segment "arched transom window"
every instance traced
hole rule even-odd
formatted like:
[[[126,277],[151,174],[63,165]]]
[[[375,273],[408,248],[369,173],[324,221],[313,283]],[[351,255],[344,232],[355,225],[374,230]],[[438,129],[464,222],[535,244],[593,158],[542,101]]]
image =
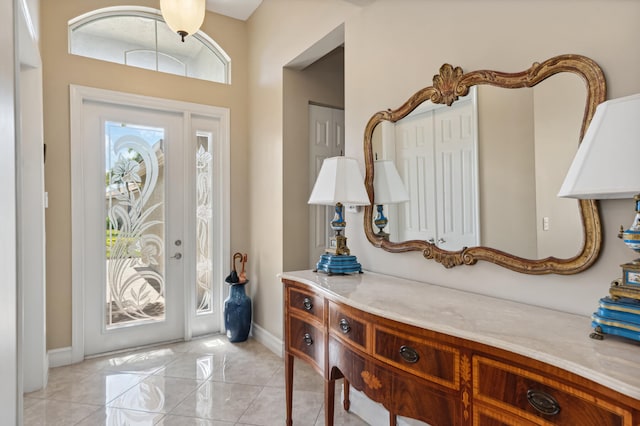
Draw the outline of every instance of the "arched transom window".
[[[165,24],[160,11],[149,8],[120,6],[96,10],[80,16],[69,21],[69,50],[71,54],[194,78],[230,84],[230,58],[213,40],[201,31],[186,38],[185,42]]]

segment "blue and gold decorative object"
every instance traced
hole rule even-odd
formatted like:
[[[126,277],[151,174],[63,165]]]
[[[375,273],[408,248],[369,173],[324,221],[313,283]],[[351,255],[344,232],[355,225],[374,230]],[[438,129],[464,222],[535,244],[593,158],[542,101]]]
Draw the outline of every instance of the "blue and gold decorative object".
[[[615,335],[640,341],[640,261],[636,260],[622,265],[623,277],[612,282],[609,291],[609,296],[600,299],[598,311],[592,314],[592,325],[595,331],[589,335],[593,338],[602,340],[605,334]],[[629,238],[631,227],[629,231],[621,232],[620,238]]]
[[[387,225],[388,221],[387,217],[384,214],[384,207],[381,203],[376,206],[377,215],[374,220],[374,224],[379,230],[376,235],[384,238],[388,238],[389,234],[384,231],[384,229]]]
[[[342,255],[322,254],[319,261],[316,265],[316,271],[331,274],[361,273],[362,271],[361,264],[357,262],[356,256],[346,255]]]
[[[613,281],[609,289],[609,296],[600,299],[598,310],[592,316],[592,325],[595,331],[589,335],[593,338],[602,340],[605,334],[615,335],[640,341],[640,261],[636,260],[621,265],[623,273],[622,278]],[[633,237],[639,230],[634,230],[633,226],[629,230],[621,232],[619,237],[630,240],[631,244],[624,242],[636,251],[640,251],[635,246]],[[637,219],[634,224],[638,223]]]
[[[622,226],[620,227],[619,238],[623,239],[624,242],[628,247],[637,252],[640,253],[640,193],[634,196],[636,215],[632,224],[630,228],[625,231]]]
[[[604,297],[600,301],[598,310],[592,316],[592,325],[595,330],[591,337],[601,339],[604,334],[615,335],[640,341],[640,301],[636,299]]]

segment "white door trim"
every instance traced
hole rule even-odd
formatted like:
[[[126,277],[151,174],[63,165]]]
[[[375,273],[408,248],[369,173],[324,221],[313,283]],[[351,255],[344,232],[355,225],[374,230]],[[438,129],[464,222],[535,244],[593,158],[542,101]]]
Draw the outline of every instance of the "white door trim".
[[[82,232],[84,228],[84,218],[80,206],[84,205],[83,191],[79,187],[84,171],[84,156],[82,132],[83,118],[83,102],[88,101],[106,102],[131,105],[155,110],[182,113],[187,123],[185,129],[190,129],[190,115],[198,115],[217,119],[220,123],[219,155],[217,159],[220,175],[219,185],[221,208],[216,227],[221,238],[219,243],[222,255],[218,265],[214,263],[215,279],[222,283],[224,279],[224,267],[230,263],[230,110],[225,108],[145,96],[75,85],[70,85],[71,175],[72,203],[71,207],[72,223],[72,363],[84,360],[84,290],[83,286],[85,250],[83,246],[84,236]],[[185,308],[185,339],[190,339],[192,318],[189,310]],[[220,290],[217,299],[220,324],[223,324],[223,298]],[[189,292],[193,291],[192,286],[185,286],[185,300],[191,300]]]

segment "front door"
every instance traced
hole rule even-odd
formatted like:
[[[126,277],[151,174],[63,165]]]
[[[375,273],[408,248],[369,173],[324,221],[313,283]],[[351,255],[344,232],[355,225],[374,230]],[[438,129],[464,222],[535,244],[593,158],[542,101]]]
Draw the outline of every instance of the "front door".
[[[81,182],[74,185],[81,193],[82,223],[73,226],[81,229],[84,263],[82,268],[84,356],[185,338],[220,330],[220,284],[215,281],[220,276],[221,246],[215,241],[222,236],[216,229],[217,167],[220,123],[211,117],[129,104],[84,99],[81,106],[82,161]]]

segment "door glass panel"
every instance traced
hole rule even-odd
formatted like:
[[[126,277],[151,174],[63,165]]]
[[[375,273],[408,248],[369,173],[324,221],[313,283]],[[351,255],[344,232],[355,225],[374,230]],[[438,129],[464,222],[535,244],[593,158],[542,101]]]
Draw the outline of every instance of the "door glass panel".
[[[213,221],[212,188],[213,164],[211,150],[211,134],[198,132],[196,139],[196,233],[196,314],[212,313],[213,267],[212,256],[214,252],[213,245],[213,239],[211,234]]]
[[[164,154],[164,129],[107,121],[105,125],[105,171],[106,245],[106,329],[165,320],[165,269],[164,261],[165,245]]]

